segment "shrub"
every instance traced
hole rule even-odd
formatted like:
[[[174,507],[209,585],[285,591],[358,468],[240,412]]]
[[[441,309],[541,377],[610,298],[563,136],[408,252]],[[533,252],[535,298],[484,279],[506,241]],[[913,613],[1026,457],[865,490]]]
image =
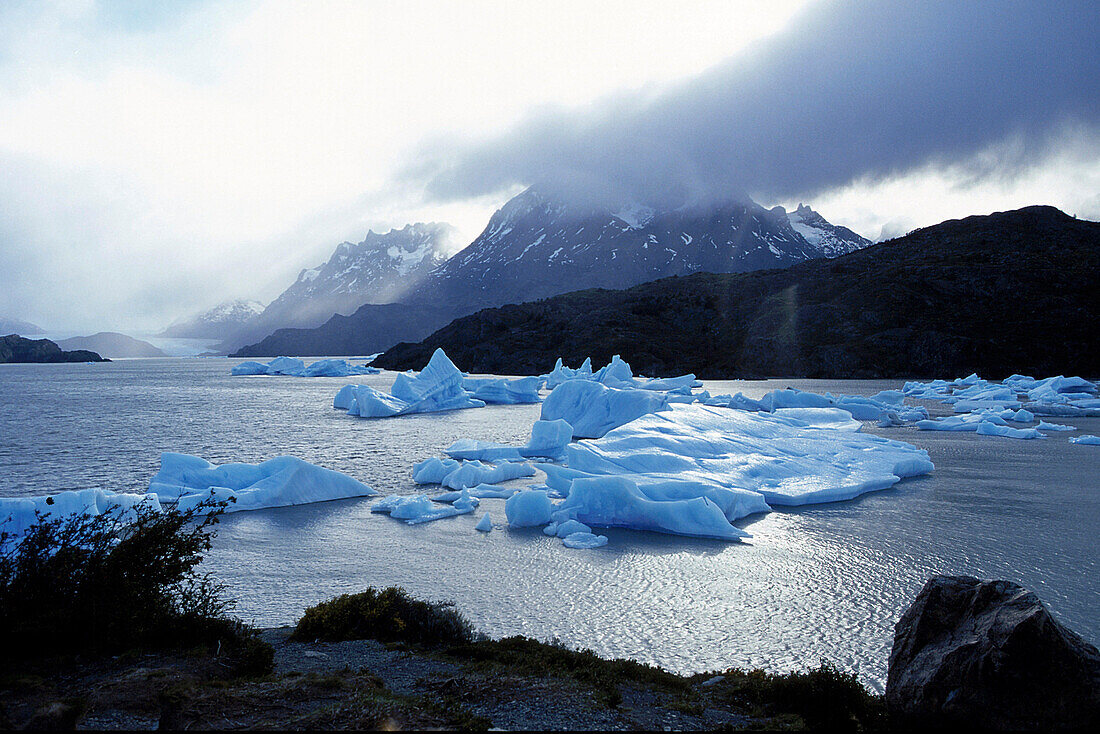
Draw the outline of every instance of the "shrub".
[[[380,591],[372,588],[357,594],[340,596],[307,609],[289,639],[300,641],[324,640],[333,641],[371,639],[387,642],[405,642],[423,644],[451,644],[468,643],[475,639],[475,633],[469,622],[456,611],[451,603],[429,603],[412,598],[400,587],[388,587]]]
[[[746,672],[732,669],[724,674],[730,697],[739,702],[764,707],[775,713],[794,713],[800,715],[809,728],[830,730],[864,728],[877,728],[882,725],[883,707],[880,697],[872,696],[859,682],[855,674],[843,672],[824,660],[817,668],[806,671],[777,674],[756,670]]]
[[[222,586],[196,569],[210,547],[214,526],[226,504],[211,501],[182,512],[172,509],[161,512],[140,505],[127,516],[113,510],[96,516],[40,517],[20,540],[0,532],[0,658],[31,659],[57,655],[99,655],[141,649],[220,644],[230,658],[230,666],[248,672],[263,672],[265,658],[270,669],[270,649],[248,627],[224,616],[233,603],[224,599]]]
[[[621,702],[620,685],[626,683],[650,685],[668,691],[683,694],[690,692],[690,680],[657,667],[631,660],[602,658],[591,650],[573,650],[556,641],[548,643],[521,636],[514,636],[497,640],[479,640],[472,644],[454,646],[447,651],[448,655],[474,663],[498,665],[535,675],[551,674],[570,677],[593,686],[607,705],[614,707]]]

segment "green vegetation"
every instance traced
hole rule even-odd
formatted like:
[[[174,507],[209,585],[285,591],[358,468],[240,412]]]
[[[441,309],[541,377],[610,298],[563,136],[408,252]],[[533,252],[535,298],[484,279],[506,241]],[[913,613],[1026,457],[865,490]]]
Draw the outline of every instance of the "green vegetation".
[[[0,532],[0,659],[27,663],[54,657],[114,655],[127,652],[202,647],[218,652],[223,667],[231,675],[267,673],[272,667],[273,651],[250,627],[226,616],[233,603],[222,598],[223,587],[197,569],[204,553],[210,549],[213,529],[226,504],[209,502],[182,513],[173,509],[160,512],[141,505],[126,516],[115,510],[97,516],[41,517],[20,540]]]
[[[592,686],[607,705],[614,707],[621,702],[620,684],[629,683],[660,689],[669,692],[685,693],[691,690],[691,680],[656,667],[630,660],[617,659],[607,660],[590,650],[572,650],[559,642],[547,643],[519,636],[496,640],[480,640],[470,644],[451,647],[444,652],[447,656],[474,663],[476,667],[503,666],[512,671],[529,675],[554,675],[569,677]]]
[[[298,641],[336,641],[362,639],[371,639],[387,642],[404,642],[429,645],[469,643],[475,639],[475,633],[471,624],[453,608],[453,604],[424,602],[411,597],[401,588],[389,587],[380,591],[371,588],[359,594],[343,595],[309,608],[297,625],[290,639]]]
[[[767,673],[761,670],[748,671],[730,670],[723,673],[724,679],[716,691],[726,698],[728,703],[742,705],[766,715],[798,714],[808,728],[832,730],[877,729],[885,728],[886,714],[882,698],[871,694],[860,684],[856,675],[842,672],[824,660],[817,668],[807,671],[782,674]]]

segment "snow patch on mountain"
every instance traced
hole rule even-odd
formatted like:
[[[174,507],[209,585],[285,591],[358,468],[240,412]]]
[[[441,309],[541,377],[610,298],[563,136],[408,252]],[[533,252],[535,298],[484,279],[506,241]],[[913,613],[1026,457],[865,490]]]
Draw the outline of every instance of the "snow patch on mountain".
[[[789,213],[788,218],[793,229],[812,246],[821,252],[824,257],[833,258],[853,251],[869,245],[871,241],[860,236],[848,228],[831,224],[811,208],[800,203],[794,212]]]

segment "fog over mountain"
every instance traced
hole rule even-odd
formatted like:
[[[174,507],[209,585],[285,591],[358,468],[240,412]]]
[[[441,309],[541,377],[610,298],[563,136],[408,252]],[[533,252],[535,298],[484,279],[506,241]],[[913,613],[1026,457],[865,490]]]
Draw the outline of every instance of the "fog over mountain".
[[[625,199],[672,205],[718,197],[740,190],[765,203],[805,198],[862,179],[882,179],[926,166],[946,167],[962,178],[1010,178],[1067,148],[1074,157],[1096,164],[1100,155],[1100,4],[1093,2],[1034,3],[1021,0],[993,3],[924,2],[860,0],[815,3],[775,36],[698,77],[663,89],[623,94],[587,108],[541,111],[506,133],[481,139],[439,139],[424,147],[403,174],[406,180],[420,181],[438,199],[463,198],[520,183],[560,188],[612,206]]]
[[[1100,11],[1096,0],[972,2],[882,0],[700,0],[591,3],[582,8],[564,3],[288,3],[260,0],[237,3],[40,3],[16,0],[0,4],[0,251],[0,313],[72,333],[111,330],[143,334],[235,297],[274,301],[300,271],[323,261],[337,242],[412,222],[449,221],[471,242],[498,207],[526,188],[615,213],[633,204],[664,211],[753,201],[768,209],[808,202],[834,222],[875,240],[951,218],[1046,203],[1083,218],[1100,219]],[[131,22],[148,12],[157,22]]]

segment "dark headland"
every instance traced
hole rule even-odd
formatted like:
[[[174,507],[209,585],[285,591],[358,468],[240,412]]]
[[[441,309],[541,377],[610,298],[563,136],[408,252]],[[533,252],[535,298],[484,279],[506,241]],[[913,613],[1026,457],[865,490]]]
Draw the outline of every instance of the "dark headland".
[[[64,351],[55,343],[47,339],[34,340],[25,338],[15,334],[0,337],[0,363],[60,363],[83,362],[105,362],[111,360],[105,359],[95,352],[84,350]]]
[[[811,260],[786,269],[722,275],[704,273],[663,279],[620,291],[601,289],[579,291],[534,302],[483,310],[452,322],[417,344],[399,343],[372,364],[394,370],[422,367],[439,346],[463,369],[478,373],[535,374],[548,371],[559,356],[574,367],[589,355],[598,365],[618,353],[644,375],[663,376],[691,372],[708,379],[777,376],[820,378],[892,378],[976,373],[1002,377],[1014,372],[1058,375],[1070,364],[1078,374],[1100,374],[1095,328],[1100,314],[1100,223],[1078,220],[1050,206],[1035,207],[948,221],[829,260]]]

